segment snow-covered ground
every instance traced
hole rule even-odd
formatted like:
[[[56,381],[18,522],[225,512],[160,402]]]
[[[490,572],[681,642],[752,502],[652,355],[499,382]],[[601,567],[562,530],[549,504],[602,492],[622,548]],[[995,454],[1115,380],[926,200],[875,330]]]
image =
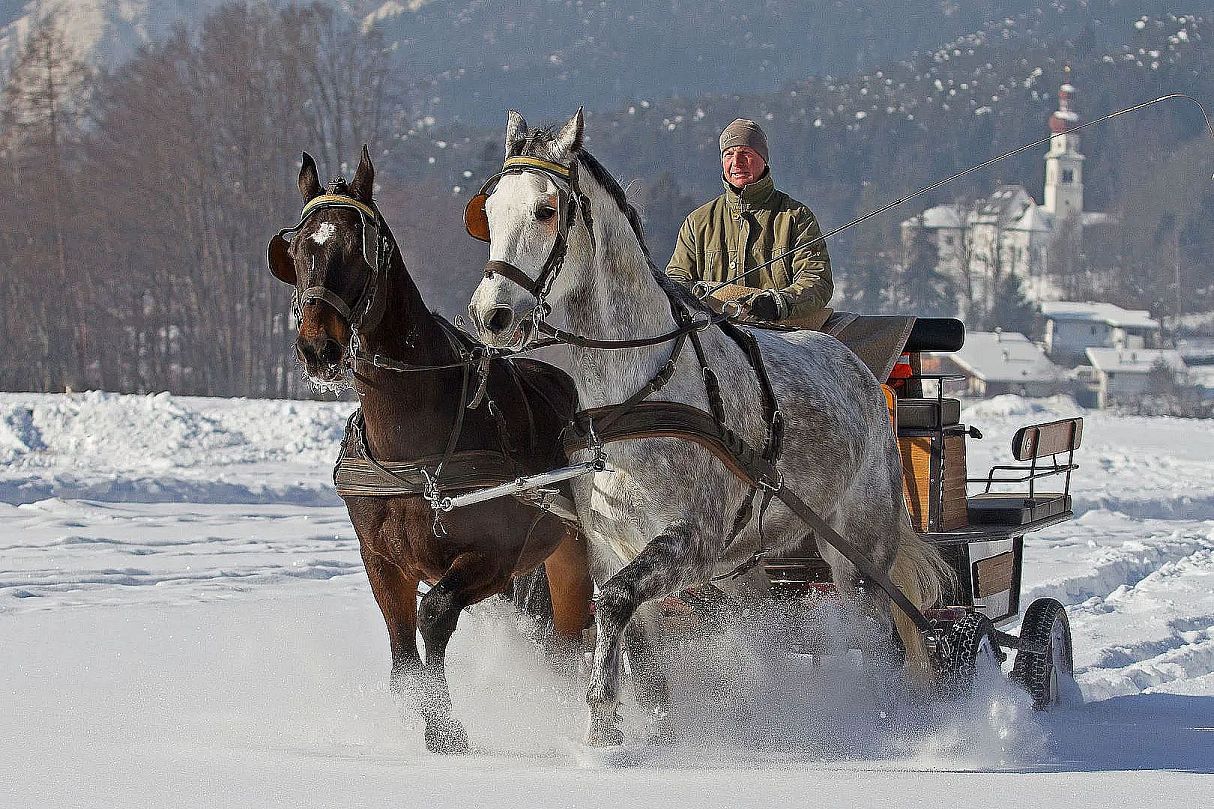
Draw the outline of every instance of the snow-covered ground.
[[[670,750],[631,746],[623,754],[601,755],[580,748],[584,708],[578,686],[549,671],[504,608],[490,604],[465,614],[449,657],[454,698],[478,752],[445,760],[424,752],[418,719],[397,707],[386,686],[388,644],[358,557],[357,542],[328,477],[349,404],[89,395],[0,395],[0,806],[439,806],[720,805],[831,805],[916,806],[961,801],[986,806],[1201,806],[1214,799],[1214,434],[1203,422],[1086,413],[1085,443],[1075,481],[1077,520],[1029,538],[1025,598],[1052,595],[1068,605],[1085,705],[1038,716],[1012,688],[992,681],[971,703],[946,711],[879,719],[839,672],[750,666],[744,675],[722,681],[693,660],[676,679],[683,740]],[[1006,456],[1015,427],[1075,412],[1069,401],[1001,398],[970,406],[965,417],[987,436],[969,447],[971,472]],[[757,662],[756,649],[731,652]]]

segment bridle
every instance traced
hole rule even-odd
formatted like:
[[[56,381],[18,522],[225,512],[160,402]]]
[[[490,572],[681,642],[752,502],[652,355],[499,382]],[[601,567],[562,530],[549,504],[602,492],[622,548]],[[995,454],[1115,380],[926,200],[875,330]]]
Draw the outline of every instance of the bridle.
[[[422,365],[404,362],[379,354],[368,354],[363,351],[360,336],[374,328],[382,317],[387,303],[385,296],[378,294],[380,286],[386,278],[396,243],[382,215],[374,204],[366,204],[348,195],[332,190],[311,200],[302,209],[299,221],[295,226],[282,229],[271,241],[269,247],[269,264],[274,275],[283,281],[284,273],[279,268],[285,262],[293,262],[287,235],[298,233],[315,214],[328,209],[351,209],[359,215],[362,232],[362,256],[370,272],[356,300],[351,305],[322,283],[309,276],[310,285],[301,292],[296,287],[293,296],[293,313],[299,321],[303,307],[311,303],[325,303],[346,321],[351,331],[349,346],[344,358],[349,367],[360,360],[380,369],[401,373],[432,371],[467,367],[476,362],[478,351],[461,345],[459,338],[447,328],[442,329],[459,359],[454,362],[438,365]]]
[[[596,246],[590,201],[578,185],[578,163],[575,158],[568,166],[530,156],[514,156],[506,159],[502,170],[487,179],[465,207],[465,224],[468,234],[481,241],[490,242],[490,236],[485,203],[502,177],[512,174],[535,173],[550,179],[557,188],[558,234],[535,280],[516,266],[506,261],[489,260],[484,267],[484,278],[489,279],[499,274],[535,297],[536,303],[529,318],[535,333],[544,334],[547,339],[525,346],[510,346],[530,351],[552,345],[563,344],[595,349],[624,349],[648,347],[678,340],[693,332],[704,330],[726,319],[726,315],[676,316],[679,326],[668,332],[654,337],[623,340],[600,340],[558,329],[543,319],[552,311],[547,297],[557,276],[563,268],[568,250],[568,234],[580,219],[587,232],[593,252]]]
[[[373,318],[369,317],[376,302],[376,295],[394,244],[388,233],[382,216],[373,203],[368,205],[348,195],[331,191],[309,201],[302,209],[299,222],[295,226],[282,229],[271,241],[269,250],[271,267],[275,264],[277,251],[289,250],[288,235],[297,234],[315,214],[325,210],[338,209],[352,210],[359,215],[362,237],[362,256],[370,271],[362,289],[353,303],[348,303],[336,293],[310,275],[309,280],[310,285],[301,292],[296,288],[293,301],[293,309],[298,320],[303,307],[313,303],[324,303],[346,320],[352,331],[352,342],[357,341],[356,334],[372,329],[382,314],[382,305]]]
[[[522,288],[534,297],[537,303],[532,315],[536,326],[551,310],[546,301],[552,286],[564,265],[568,250],[569,233],[581,217],[594,250],[595,240],[590,202],[578,184],[578,165],[575,159],[569,166],[535,157],[515,156],[506,159],[502,170],[487,179],[465,208],[465,225],[469,234],[481,241],[490,242],[485,203],[500,180],[509,174],[536,173],[550,180],[557,188],[557,236],[537,276],[534,281],[518,267],[505,261],[489,260],[484,267],[484,278],[501,275]]]

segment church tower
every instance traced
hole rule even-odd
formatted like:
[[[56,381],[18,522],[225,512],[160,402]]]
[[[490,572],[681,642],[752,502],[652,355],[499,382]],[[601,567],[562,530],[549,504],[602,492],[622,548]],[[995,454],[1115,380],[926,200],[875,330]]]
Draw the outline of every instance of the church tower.
[[[1079,124],[1079,115],[1071,108],[1075,90],[1069,80],[1070,68],[1066,67],[1066,82],[1061,86],[1058,95],[1059,107],[1049,119],[1049,127],[1053,135],[1046,158],[1046,171],[1044,191],[1044,208],[1060,222],[1072,216],[1079,216],[1083,210],[1082,164],[1085,157],[1079,152],[1079,133],[1061,134]]]

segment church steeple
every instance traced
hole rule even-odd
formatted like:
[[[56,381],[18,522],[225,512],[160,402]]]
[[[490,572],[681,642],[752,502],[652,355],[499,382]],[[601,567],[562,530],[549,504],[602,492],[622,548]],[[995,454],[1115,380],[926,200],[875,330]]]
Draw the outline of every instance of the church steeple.
[[[1065,133],[1069,129],[1075,127],[1080,121],[1078,114],[1071,108],[1076,89],[1070,82],[1070,66],[1065,67],[1065,79],[1058,92],[1059,107],[1049,118],[1049,128],[1053,134],[1046,160],[1046,173],[1044,193],[1044,208],[1061,220],[1082,214],[1083,209],[1082,163],[1085,157],[1079,152],[1079,133]]]

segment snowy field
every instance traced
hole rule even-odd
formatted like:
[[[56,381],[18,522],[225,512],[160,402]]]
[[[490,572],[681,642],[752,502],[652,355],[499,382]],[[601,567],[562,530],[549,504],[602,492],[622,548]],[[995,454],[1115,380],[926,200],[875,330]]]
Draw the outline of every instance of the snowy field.
[[[1077,520],[1029,538],[1025,598],[1051,595],[1069,605],[1083,705],[1037,716],[1018,692],[993,681],[968,705],[879,721],[845,676],[770,667],[726,684],[731,710],[717,710],[689,663],[676,698],[684,739],[670,750],[633,745],[611,756],[580,748],[584,707],[579,686],[549,671],[504,608],[488,604],[464,616],[449,659],[457,714],[467,723],[476,754],[449,760],[425,753],[418,719],[398,708],[387,689],[387,641],[359,560],[356,540],[328,477],[349,404],[89,395],[0,395],[0,807],[292,806],[497,807],[566,806],[925,806],[1206,806],[1214,797],[1214,432],[1207,422],[1088,414],[1075,488]],[[1010,435],[1020,425],[1075,413],[1069,402],[1001,398],[972,406],[964,417],[987,435],[970,446],[971,473],[1007,456]],[[726,716],[748,702],[753,710],[741,725]]]

